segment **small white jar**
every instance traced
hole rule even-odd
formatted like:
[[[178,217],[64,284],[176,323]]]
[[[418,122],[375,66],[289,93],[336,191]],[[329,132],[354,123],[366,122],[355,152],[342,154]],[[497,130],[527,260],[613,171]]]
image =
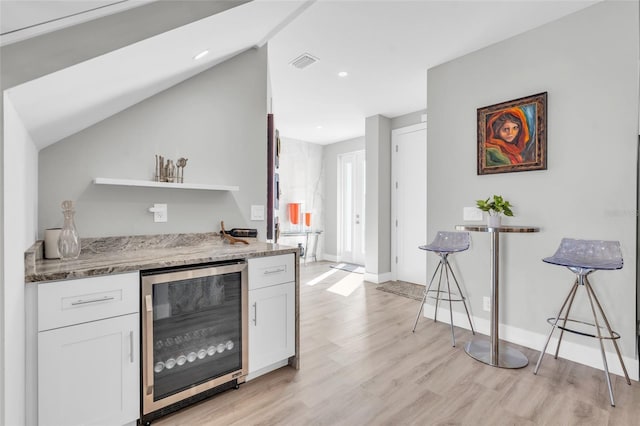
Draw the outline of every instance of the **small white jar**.
[[[44,257],[47,259],[59,259],[60,257],[58,246],[58,240],[61,232],[61,228],[52,228],[50,229],[45,229],[44,234]]]

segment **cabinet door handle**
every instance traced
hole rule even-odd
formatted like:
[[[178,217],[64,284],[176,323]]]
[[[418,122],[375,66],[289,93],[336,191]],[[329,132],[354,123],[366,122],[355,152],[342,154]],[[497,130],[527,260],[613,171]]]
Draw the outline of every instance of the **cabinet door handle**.
[[[105,301],[114,300],[115,298],[111,296],[105,296],[101,298],[87,300],[79,299],[76,302],[72,302],[71,305],[73,306],[87,304],[101,302]]]
[[[278,267],[277,269],[267,270],[264,271],[264,274],[267,275],[271,274],[284,272],[286,271],[286,267]]]
[[[257,302],[253,304],[254,310],[254,317],[253,321],[255,326],[257,326]]]
[[[130,352],[130,362],[133,363],[134,363],[134,332],[132,329],[129,334]]]

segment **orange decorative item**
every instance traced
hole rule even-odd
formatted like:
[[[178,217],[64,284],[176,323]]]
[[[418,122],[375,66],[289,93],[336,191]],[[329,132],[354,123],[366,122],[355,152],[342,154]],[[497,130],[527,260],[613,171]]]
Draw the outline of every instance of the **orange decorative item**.
[[[305,224],[307,227],[311,227],[311,212],[305,212]]]
[[[289,203],[288,206],[288,211],[289,217],[291,224],[299,224],[300,216],[300,209],[301,203]]]

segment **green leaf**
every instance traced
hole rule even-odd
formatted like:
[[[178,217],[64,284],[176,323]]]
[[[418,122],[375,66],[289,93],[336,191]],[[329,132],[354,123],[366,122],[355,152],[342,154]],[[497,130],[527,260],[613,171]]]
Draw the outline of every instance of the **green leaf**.
[[[512,206],[510,202],[506,200],[500,195],[495,195],[484,200],[476,200],[476,206],[481,210],[493,215],[498,214],[503,214],[507,216],[513,216]]]

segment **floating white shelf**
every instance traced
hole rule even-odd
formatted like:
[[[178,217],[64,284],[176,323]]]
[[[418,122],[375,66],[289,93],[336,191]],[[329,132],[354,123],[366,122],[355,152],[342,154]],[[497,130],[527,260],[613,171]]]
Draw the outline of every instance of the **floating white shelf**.
[[[217,185],[191,183],[173,183],[139,180],[126,179],[104,178],[98,177],[94,179],[93,183],[97,185],[106,185],[125,186],[144,187],[165,188],[186,189],[209,190],[220,191],[239,191],[239,186]]]

